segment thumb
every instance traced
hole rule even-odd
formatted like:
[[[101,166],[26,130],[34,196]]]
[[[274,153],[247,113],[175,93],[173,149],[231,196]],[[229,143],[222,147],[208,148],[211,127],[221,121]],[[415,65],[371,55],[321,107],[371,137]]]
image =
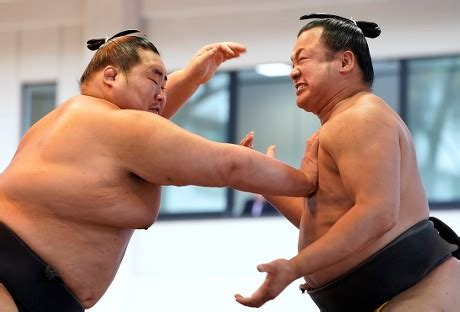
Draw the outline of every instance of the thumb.
[[[268,274],[269,268],[268,264],[261,264],[257,266],[257,270],[260,272],[267,272]]]
[[[266,155],[272,158],[275,158],[276,148],[276,146],[274,145],[270,145],[272,146],[269,146],[266,152]]]

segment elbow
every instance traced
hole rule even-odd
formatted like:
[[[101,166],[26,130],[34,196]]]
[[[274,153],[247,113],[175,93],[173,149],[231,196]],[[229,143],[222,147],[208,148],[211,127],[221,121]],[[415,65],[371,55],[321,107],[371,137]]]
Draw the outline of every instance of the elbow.
[[[237,159],[228,160],[226,164],[225,169],[221,174],[222,174],[222,186],[227,186],[227,185],[232,188],[244,188],[245,183],[244,183],[246,179],[243,176],[244,174],[242,169],[243,167],[242,163]]]
[[[216,167],[217,180],[216,182],[220,187],[227,186],[233,188],[240,186],[244,179],[242,176],[242,171],[243,165],[241,159],[238,157],[231,157],[231,153],[224,153],[225,156],[219,157],[220,162]]]
[[[286,182],[284,185],[286,188],[286,194],[282,195],[297,197],[311,197],[317,190],[317,180],[315,180],[306,173],[300,170],[295,169],[291,169],[289,173],[284,177]]]
[[[376,224],[378,231],[378,237],[382,236],[393,229],[397,223],[399,214],[399,205],[393,204],[395,205],[391,205],[391,207],[387,206],[382,209],[382,213],[379,214],[377,224]]]

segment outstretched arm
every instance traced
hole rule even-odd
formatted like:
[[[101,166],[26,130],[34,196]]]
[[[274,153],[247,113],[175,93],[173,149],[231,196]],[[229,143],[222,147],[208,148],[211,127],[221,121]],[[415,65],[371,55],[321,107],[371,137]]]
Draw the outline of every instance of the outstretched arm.
[[[231,42],[224,42],[220,43],[216,43],[205,46],[198,51],[187,66],[186,68],[176,71],[168,75],[168,79],[166,84],[167,102],[165,108],[163,109],[162,116],[168,119],[172,117],[193,94],[201,84],[208,82],[213,76],[221,64],[226,61],[241,56],[239,55],[247,50],[243,45]]]
[[[213,142],[185,130],[158,115],[137,111],[124,111],[114,111],[110,116],[104,116],[106,120],[111,120],[112,136],[110,141],[122,167],[126,170],[153,184],[160,185],[173,185],[177,186],[192,185],[216,187],[230,187],[249,192],[276,195],[299,196],[305,196],[310,193],[313,184],[305,173],[263,154],[241,146],[230,144]],[[125,129],[121,133],[118,129]]]
[[[305,198],[297,197],[275,196],[264,195],[267,201],[273,206],[287,219],[295,226],[299,228],[302,215],[305,203]],[[317,159],[319,142],[318,137],[318,132],[315,132],[309,139],[307,145],[305,154],[300,169],[308,175],[315,185],[314,189],[316,190],[317,180]],[[248,147],[253,149],[254,134],[251,130],[240,142],[240,145]],[[268,149],[266,154],[270,157],[275,158],[275,146],[271,145]]]

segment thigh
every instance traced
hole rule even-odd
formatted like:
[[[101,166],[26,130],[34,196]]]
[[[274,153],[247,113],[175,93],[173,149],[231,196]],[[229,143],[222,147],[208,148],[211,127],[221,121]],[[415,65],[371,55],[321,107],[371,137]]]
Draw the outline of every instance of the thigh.
[[[403,292],[395,297],[386,305],[382,311],[387,312],[393,311],[404,312],[428,311],[439,312],[437,311],[453,312],[457,311],[460,304],[460,262],[455,258],[450,258],[432,271],[419,283]]]
[[[18,309],[12,297],[3,285],[3,284],[0,283],[0,307],[1,307],[0,311],[3,312],[18,312]]]

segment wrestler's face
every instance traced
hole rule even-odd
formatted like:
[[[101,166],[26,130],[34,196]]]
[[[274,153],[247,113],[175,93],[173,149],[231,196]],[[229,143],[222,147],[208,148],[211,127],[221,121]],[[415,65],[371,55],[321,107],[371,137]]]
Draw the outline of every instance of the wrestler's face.
[[[291,80],[293,81],[296,92],[296,102],[298,107],[310,112],[317,113],[320,109],[321,102],[327,99],[333,82],[331,74],[331,58],[327,48],[324,45],[321,40],[322,28],[317,27],[303,32],[297,39],[293,48],[291,58],[293,68],[290,75]]]
[[[166,69],[159,55],[152,52],[140,49],[139,52],[141,58],[141,62],[133,67],[129,72],[124,75],[124,79],[118,84],[117,97],[117,102],[122,103],[121,107],[125,108],[153,112],[151,113],[161,114],[166,102],[165,83],[166,85]]]

